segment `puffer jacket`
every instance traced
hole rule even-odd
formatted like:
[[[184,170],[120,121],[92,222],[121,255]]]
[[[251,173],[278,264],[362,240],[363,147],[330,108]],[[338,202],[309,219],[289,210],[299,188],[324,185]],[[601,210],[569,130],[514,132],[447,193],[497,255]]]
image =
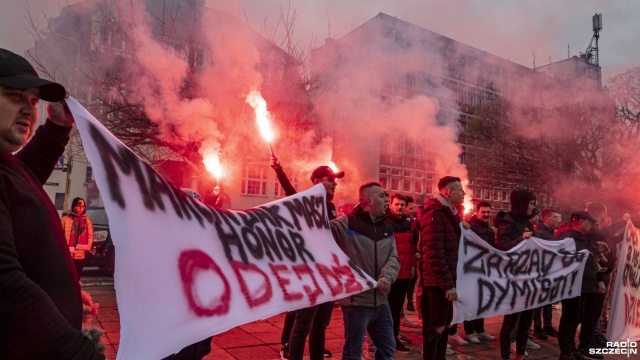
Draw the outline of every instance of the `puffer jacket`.
[[[91,249],[94,239],[94,232],[91,220],[86,216],[86,215],[82,215],[86,218],[87,223],[88,241],[88,245],[77,246],[72,254],[71,254],[73,259],[85,259],[85,255],[87,251]],[[67,243],[68,245],[70,240],[74,219],[68,215],[61,218],[61,222],[64,232]]]
[[[533,232],[533,228],[528,219],[516,216],[511,213],[506,213],[501,211],[496,216],[494,221],[497,228],[496,244],[496,248],[500,250],[507,251],[514,247],[524,240],[522,236],[524,232]]]
[[[475,214],[469,221],[470,228],[472,231],[486,242],[492,246],[495,246],[495,234],[494,230],[489,223],[482,220],[477,217]]]
[[[373,222],[368,212],[360,210],[358,206],[350,215],[343,215],[330,222],[332,233],[337,244],[350,259],[357,266],[370,276],[377,281],[382,278],[386,279],[389,283],[393,283],[396,279],[399,271],[400,265],[393,235],[393,227],[385,221],[384,217]],[[337,304],[344,306],[353,306],[376,307],[387,302],[388,293],[383,293],[375,288],[336,301]]]
[[[413,235],[411,231],[411,221],[407,216],[403,215],[399,218],[390,212],[388,212],[386,216],[387,222],[393,227],[400,268],[397,278],[400,279],[406,279],[410,278],[412,274],[411,269],[416,267],[416,260],[413,239]]]
[[[461,232],[459,224],[461,223],[460,210],[457,215],[454,215],[450,208],[435,198],[430,198],[425,204],[420,218],[421,236],[421,266],[423,286],[438,286],[444,291],[451,289],[455,287],[457,275],[456,270],[458,259],[458,249]]]
[[[588,256],[583,274],[582,283],[582,293],[595,293],[598,289],[597,283],[600,281],[605,281],[603,272],[598,274],[594,260],[592,256]],[[582,234],[576,231],[572,228],[571,223],[565,223],[558,228],[558,234],[557,239],[573,238],[577,251],[584,250],[582,249],[590,250],[590,245],[585,235]]]

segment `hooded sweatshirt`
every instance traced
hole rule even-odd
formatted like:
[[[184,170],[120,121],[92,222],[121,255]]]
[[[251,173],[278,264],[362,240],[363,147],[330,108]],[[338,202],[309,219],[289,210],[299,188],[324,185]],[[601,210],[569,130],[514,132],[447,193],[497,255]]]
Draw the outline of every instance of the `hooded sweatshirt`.
[[[511,204],[511,211],[507,213],[501,211],[496,216],[494,222],[497,229],[496,244],[496,248],[505,251],[509,250],[517,245],[524,240],[522,236],[524,232],[533,232],[533,227],[529,220],[529,215],[527,215],[528,204],[534,197],[534,193],[528,190],[514,190],[510,196]]]

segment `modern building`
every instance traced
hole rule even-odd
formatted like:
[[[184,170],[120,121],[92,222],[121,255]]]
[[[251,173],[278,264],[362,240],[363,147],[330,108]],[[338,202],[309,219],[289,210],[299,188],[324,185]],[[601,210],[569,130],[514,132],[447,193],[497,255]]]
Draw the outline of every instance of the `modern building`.
[[[403,126],[387,126],[386,122],[393,123],[401,121],[400,117],[391,117],[378,122],[372,121],[370,126],[385,126],[385,131],[377,134],[377,138],[367,144],[368,157],[359,157],[362,178],[379,180],[387,192],[398,192],[413,196],[419,205],[436,191],[437,178],[446,174],[437,168],[438,155],[434,148],[441,146],[435,139],[438,128],[447,127],[458,134],[454,141],[460,145],[459,163],[468,164],[467,155],[475,143],[466,126],[473,121],[478,108],[505,98],[533,107],[537,106],[536,99],[530,96],[531,89],[552,89],[580,86],[597,92],[601,86],[600,66],[576,57],[534,69],[529,68],[389,15],[380,14],[338,39],[328,38],[324,45],[314,50],[312,54],[313,67],[318,83],[314,96],[323,114],[322,129],[333,138],[336,149],[351,148],[359,134],[352,131],[353,119],[370,108],[383,109],[406,108],[418,99],[438,99],[432,115],[428,111],[416,112],[414,121],[430,123],[426,132],[417,136],[414,129]],[[506,177],[479,176],[470,171],[468,187],[473,191],[474,202],[491,201],[495,211],[509,209],[509,194],[514,188],[524,186],[518,174]],[[543,206],[557,206],[557,200],[544,188],[537,188]],[[525,154],[526,160],[536,161],[534,151]],[[376,113],[367,113],[368,117],[375,118]],[[411,111],[405,112],[404,116],[412,116]],[[359,126],[366,128],[366,120]]]

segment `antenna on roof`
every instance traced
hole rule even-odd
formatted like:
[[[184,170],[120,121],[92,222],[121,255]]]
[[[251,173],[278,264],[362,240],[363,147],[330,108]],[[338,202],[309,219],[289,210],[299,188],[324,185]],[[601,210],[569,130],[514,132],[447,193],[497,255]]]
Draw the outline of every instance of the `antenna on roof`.
[[[602,14],[596,14],[592,18],[593,32],[593,36],[587,49],[585,53],[580,53],[580,58],[584,60],[593,65],[599,66],[599,54],[598,45],[599,33],[602,29]]]
[[[533,67],[535,70],[536,66],[536,57],[535,52],[532,53],[533,59]]]
[[[331,30],[331,24],[327,8],[325,8],[325,10],[327,17],[328,25],[327,23],[328,29],[328,38],[330,38],[332,37]]]
[[[569,59],[570,57],[570,44],[568,44],[567,49],[567,55]]]

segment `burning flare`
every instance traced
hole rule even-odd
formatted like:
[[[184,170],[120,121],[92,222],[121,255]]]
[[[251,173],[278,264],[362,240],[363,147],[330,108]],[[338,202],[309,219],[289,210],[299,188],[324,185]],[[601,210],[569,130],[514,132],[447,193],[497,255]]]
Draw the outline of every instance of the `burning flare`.
[[[268,111],[266,102],[259,92],[253,89],[246,97],[246,102],[249,103],[254,110],[259,129],[262,136],[269,144],[274,138],[274,133],[271,127],[270,120],[271,117]]]
[[[220,159],[217,153],[212,148],[207,150],[203,151],[203,163],[207,171],[211,173],[216,179],[217,182],[223,174],[223,170],[221,164]]]
[[[339,170],[335,163],[332,161],[331,161],[328,166],[332,169],[332,171],[337,173],[338,171],[339,173]]]

